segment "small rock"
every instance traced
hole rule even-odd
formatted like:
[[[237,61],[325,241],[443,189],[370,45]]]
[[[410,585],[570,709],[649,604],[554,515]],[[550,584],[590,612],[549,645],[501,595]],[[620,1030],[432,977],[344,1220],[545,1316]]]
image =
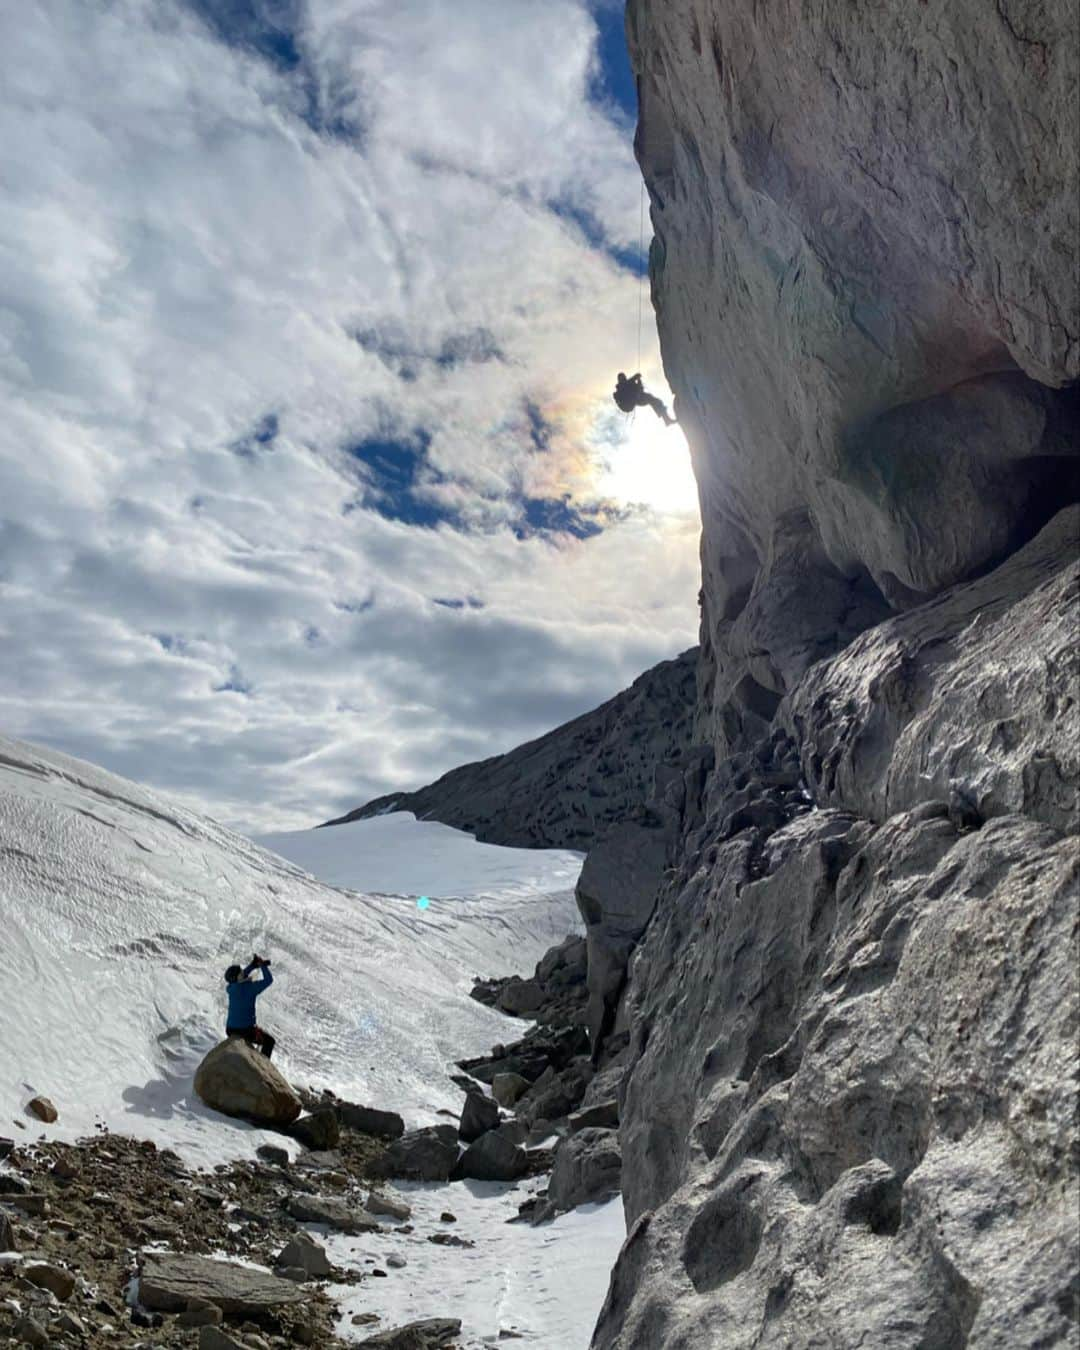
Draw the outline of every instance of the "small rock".
[[[367,1197],[364,1207],[370,1213],[378,1215],[384,1215],[399,1221],[408,1220],[411,1216],[411,1209],[409,1205],[399,1198],[373,1191]]]
[[[57,1321],[57,1327],[62,1331],[72,1335],[83,1336],[87,1334],[86,1327],[82,1320],[70,1311],[63,1311]]]
[[[48,1211],[47,1198],[42,1194],[32,1193],[12,1195],[8,1201],[29,1216],[43,1217]]]
[[[54,1123],[58,1118],[58,1110],[49,1098],[39,1095],[31,1099],[27,1104],[26,1111],[46,1123]]]
[[[389,1278],[386,1271],[376,1267],[371,1270],[370,1274],[372,1277],[385,1278]]]
[[[79,1175],[78,1161],[74,1155],[60,1155],[55,1160],[51,1169],[54,1176],[63,1180],[71,1180]]]
[[[457,1219],[455,1215],[449,1211],[445,1211],[440,1214],[440,1222],[447,1223],[456,1223]]]
[[[130,1320],[132,1324],[140,1328],[153,1329],[162,1326],[164,1319],[160,1313],[149,1313],[137,1307],[131,1310]]]
[[[223,1331],[219,1327],[212,1325],[203,1325],[200,1331],[198,1346],[200,1350],[245,1350],[243,1343]]]
[[[24,1194],[29,1191],[29,1183],[20,1176],[5,1172],[0,1174],[0,1195],[13,1195]]]
[[[411,1323],[379,1333],[360,1342],[359,1345],[367,1350],[439,1350],[452,1344],[461,1333],[461,1321],[456,1319],[429,1319],[424,1321]]]
[[[6,1159],[13,1151],[15,1147],[15,1141],[7,1137],[0,1137],[0,1161]]]
[[[17,1344],[28,1345],[32,1347],[38,1347],[49,1346],[49,1337],[44,1327],[32,1317],[24,1316],[17,1321],[12,1328],[12,1333]]]
[[[259,1158],[269,1163],[280,1166],[287,1166],[289,1162],[289,1154],[284,1148],[270,1144],[263,1144],[256,1149],[256,1153]]]
[[[386,1259],[386,1263],[389,1268],[394,1269],[405,1269],[408,1264],[407,1259],[395,1253],[390,1255]]]
[[[37,1287],[47,1289],[59,1299],[64,1302],[71,1296],[75,1286],[75,1277],[72,1272],[61,1267],[45,1262],[36,1262],[24,1266],[21,1272],[24,1278]]]
[[[11,1223],[6,1214],[0,1212],[0,1252],[12,1252],[17,1250],[14,1234]]]
[[[428,1236],[428,1241],[436,1245],[469,1248],[475,1247],[475,1244],[468,1240],[460,1238],[456,1234],[439,1232]]]
[[[281,1278],[300,1284],[307,1282],[309,1278],[308,1272],[300,1266],[279,1266],[275,1266],[275,1274]]]
[[[177,1320],[179,1325],[184,1327],[195,1328],[220,1325],[223,1320],[223,1315],[221,1309],[207,1300],[190,1300],[187,1307],[179,1316]]]

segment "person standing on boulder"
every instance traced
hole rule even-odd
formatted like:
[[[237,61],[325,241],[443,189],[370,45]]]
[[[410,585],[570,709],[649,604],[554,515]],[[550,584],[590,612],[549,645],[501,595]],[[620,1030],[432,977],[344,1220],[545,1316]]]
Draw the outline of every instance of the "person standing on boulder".
[[[239,1037],[258,1049],[265,1057],[270,1058],[276,1043],[275,1039],[256,1025],[256,1000],[273,982],[269,960],[253,955],[251,962],[243,969],[238,965],[232,965],[225,972],[228,998],[227,1037]],[[248,978],[257,969],[262,971],[262,979],[258,983]]]

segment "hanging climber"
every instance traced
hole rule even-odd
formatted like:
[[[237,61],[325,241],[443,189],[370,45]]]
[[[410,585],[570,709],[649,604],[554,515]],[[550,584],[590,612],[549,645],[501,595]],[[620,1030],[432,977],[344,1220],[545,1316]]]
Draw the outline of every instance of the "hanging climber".
[[[674,425],[677,420],[669,415],[664,403],[657,397],[646,392],[643,387],[641,374],[637,373],[628,379],[624,372],[619,372],[613,397],[616,404],[623,412],[631,412],[638,407],[650,407],[664,422],[666,426]]]
[[[269,960],[254,954],[251,961],[243,970],[239,965],[232,965],[225,971],[228,999],[228,1010],[226,1032],[227,1037],[240,1037],[270,1059],[276,1043],[276,1039],[256,1025],[255,1001],[273,982]],[[256,982],[247,978],[257,969],[261,970],[262,980]]]

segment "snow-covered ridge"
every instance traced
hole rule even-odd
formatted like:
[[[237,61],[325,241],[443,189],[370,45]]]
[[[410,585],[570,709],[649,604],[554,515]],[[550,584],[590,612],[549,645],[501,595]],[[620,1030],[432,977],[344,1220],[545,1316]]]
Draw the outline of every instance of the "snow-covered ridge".
[[[193,1068],[224,1025],[223,968],[257,950],[272,957],[276,983],[261,1004],[260,1017],[278,1038],[281,1067],[294,1078],[402,1112],[409,1122],[428,1121],[439,1108],[455,1109],[461,1096],[445,1077],[448,1063],[505,1037],[505,1020],[467,999],[472,975],[523,970],[579,923],[572,897],[580,856],[484,846],[456,831],[398,814],[339,828],[283,837],[279,847],[353,891],[336,890],[262,847],[139,786],[63,755],[0,737],[0,1115],[25,1122],[22,1106],[35,1091],[50,1094],[61,1111],[58,1129],[74,1136],[98,1121],[172,1145],[201,1162],[251,1150],[251,1132],[209,1116],[190,1093]],[[433,896],[429,909],[417,909],[417,894]],[[318,854],[332,840],[333,858]]]

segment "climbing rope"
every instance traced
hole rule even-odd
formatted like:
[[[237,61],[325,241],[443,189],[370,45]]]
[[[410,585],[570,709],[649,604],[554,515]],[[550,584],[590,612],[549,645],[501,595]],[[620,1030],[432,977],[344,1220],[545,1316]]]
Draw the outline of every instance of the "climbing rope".
[[[642,178],[640,193],[639,226],[639,266],[643,267],[639,274],[637,363],[636,370],[641,372],[642,346],[643,297],[645,274],[647,268],[644,267],[645,259],[644,238],[645,196],[645,184]]]

